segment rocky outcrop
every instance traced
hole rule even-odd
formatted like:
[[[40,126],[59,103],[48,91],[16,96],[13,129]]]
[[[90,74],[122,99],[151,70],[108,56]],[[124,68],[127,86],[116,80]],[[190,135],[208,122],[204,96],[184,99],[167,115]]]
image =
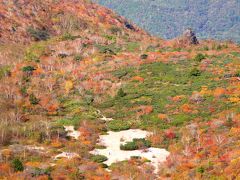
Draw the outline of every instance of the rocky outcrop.
[[[189,28],[185,30],[183,34],[184,35],[182,35],[178,38],[176,40],[176,45],[180,46],[184,46],[195,45],[199,44],[199,42],[194,31],[190,28]]]
[[[195,44],[193,45],[199,44],[199,42],[196,36],[195,32],[192,32],[194,31],[190,28],[188,28],[183,34],[183,39],[189,44]]]

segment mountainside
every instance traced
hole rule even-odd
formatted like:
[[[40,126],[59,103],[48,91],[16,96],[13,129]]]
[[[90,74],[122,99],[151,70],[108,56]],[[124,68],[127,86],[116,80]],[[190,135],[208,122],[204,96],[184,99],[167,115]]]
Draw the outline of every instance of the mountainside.
[[[83,0],[46,0],[42,1],[22,0],[14,1],[1,1],[1,8],[0,67],[0,179],[87,179],[91,180],[130,179],[235,179],[239,178],[240,156],[239,146],[240,138],[240,46],[231,42],[221,42],[210,40],[199,40],[189,28],[181,37],[168,41],[151,36],[122,17],[99,5]],[[12,29],[13,23],[18,25]]]
[[[181,34],[187,27],[193,28],[197,33],[200,38],[211,38],[240,41],[240,5],[240,1],[236,0],[227,0],[229,1],[221,0],[182,0],[110,0],[95,0],[103,5],[112,9],[131,20],[141,27],[153,34],[169,39],[173,38]]]
[[[56,1],[52,0],[46,0],[40,3],[38,0],[28,1],[30,0],[12,1],[14,0],[6,1],[0,1],[0,18],[1,22],[0,33],[0,43],[13,42],[28,42],[33,39],[38,40],[45,40],[53,36],[68,33],[72,33],[76,35],[86,36],[86,34],[102,33],[102,31],[107,31],[116,26],[125,29],[129,29],[130,25],[126,19],[116,15],[110,10],[92,3],[88,3],[86,0],[78,1],[72,0],[68,1],[60,0]],[[132,31],[141,31],[136,27],[132,25]]]

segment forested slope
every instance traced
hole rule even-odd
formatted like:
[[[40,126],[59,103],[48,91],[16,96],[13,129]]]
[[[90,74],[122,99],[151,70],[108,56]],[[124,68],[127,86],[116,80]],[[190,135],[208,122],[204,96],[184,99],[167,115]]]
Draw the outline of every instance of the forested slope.
[[[227,0],[229,1],[221,0],[197,0],[141,0],[96,0],[101,4],[106,6],[114,10],[120,14],[130,19],[138,25],[149,31],[150,33],[166,38],[173,38],[181,34],[183,30],[189,27],[193,28],[201,38],[230,39],[236,41],[240,41],[240,30],[239,32],[240,24],[240,1],[236,0]]]

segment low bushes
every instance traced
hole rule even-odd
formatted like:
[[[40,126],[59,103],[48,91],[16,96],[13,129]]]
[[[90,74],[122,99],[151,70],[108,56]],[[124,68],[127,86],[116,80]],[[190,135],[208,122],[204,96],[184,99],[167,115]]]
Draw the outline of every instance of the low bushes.
[[[195,61],[200,62],[206,58],[206,56],[200,53],[199,54],[198,53],[194,59]]]
[[[191,70],[190,75],[191,76],[201,76],[201,71],[199,69],[195,68]]]
[[[116,44],[111,44],[103,46],[105,45],[101,45],[97,44],[96,46],[98,49],[100,53],[111,55],[115,55],[121,51],[121,48],[116,46]]]
[[[31,27],[27,29],[27,31],[34,40],[37,41],[46,40],[50,38],[50,36],[47,30],[35,29],[32,27]]]
[[[120,88],[117,93],[118,98],[119,97],[123,97],[127,95],[123,90],[124,89]]]
[[[99,163],[101,163],[108,160],[108,158],[106,156],[102,155],[93,155],[91,158],[92,161]]]
[[[0,79],[10,74],[10,67],[8,66],[4,66],[0,67]]]
[[[37,105],[38,104],[40,100],[33,94],[30,94],[29,99],[30,103],[33,105]]]
[[[22,68],[22,71],[27,73],[31,73],[32,71],[36,70],[34,67],[30,66],[26,66]]]
[[[120,147],[121,150],[129,151],[134,150],[147,148],[151,147],[151,142],[148,140],[143,139],[145,138],[141,138],[139,139],[133,139],[133,141],[132,142],[128,142],[125,144],[121,144]]]
[[[12,164],[11,162],[12,168],[13,168],[15,172],[22,171],[24,170],[24,168],[23,164],[20,160],[16,158],[17,159],[13,159]]]
[[[140,59],[144,60],[148,58],[148,55],[146,54],[142,54],[140,57]]]
[[[129,122],[127,121],[113,120],[114,121],[110,121],[108,124],[108,128],[113,131],[119,131],[131,129],[129,128],[131,127]]]
[[[74,56],[74,61],[79,62],[84,59],[83,58],[81,55],[78,54]]]
[[[69,33],[65,33],[62,37],[61,39],[64,41],[68,41],[68,40],[72,41],[78,38],[80,38],[80,36],[75,36]]]

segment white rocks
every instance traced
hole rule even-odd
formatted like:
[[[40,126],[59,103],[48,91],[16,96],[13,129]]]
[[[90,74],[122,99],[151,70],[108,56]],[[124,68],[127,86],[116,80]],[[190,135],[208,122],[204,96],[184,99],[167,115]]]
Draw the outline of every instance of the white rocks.
[[[108,118],[103,115],[100,110],[97,110],[97,113],[101,116],[103,116],[99,119],[105,121],[111,121],[115,119],[111,118]]]
[[[68,136],[72,137],[77,140],[80,136],[82,134],[78,131],[74,130],[74,126],[64,126],[66,133],[67,131],[67,136]]]
[[[30,146],[25,146],[26,149],[30,150],[43,151],[46,149],[44,147],[32,146],[28,145]]]
[[[149,148],[145,150],[124,151],[120,149],[120,145],[126,143],[127,141],[131,141],[135,138],[145,138],[152,133],[150,133],[146,131],[135,129],[131,129],[129,130],[117,132],[111,132],[113,131],[108,132],[108,135],[104,135],[100,136],[100,144],[106,146],[106,149],[96,149],[90,153],[95,154],[99,154],[108,157],[108,159],[105,163],[108,165],[110,165],[115,162],[121,161],[129,159],[133,156],[139,156],[147,159],[151,161],[151,163],[155,168],[155,172],[159,171],[158,170],[158,167],[161,162],[164,162],[169,154],[169,152],[164,149],[154,148]]]
[[[106,121],[112,121],[114,119],[110,118],[106,118],[104,115],[101,119],[100,117],[101,120]]]
[[[59,154],[54,157],[54,161],[55,160],[63,158],[71,159],[76,157],[80,157],[79,156],[77,153],[63,152]]]

